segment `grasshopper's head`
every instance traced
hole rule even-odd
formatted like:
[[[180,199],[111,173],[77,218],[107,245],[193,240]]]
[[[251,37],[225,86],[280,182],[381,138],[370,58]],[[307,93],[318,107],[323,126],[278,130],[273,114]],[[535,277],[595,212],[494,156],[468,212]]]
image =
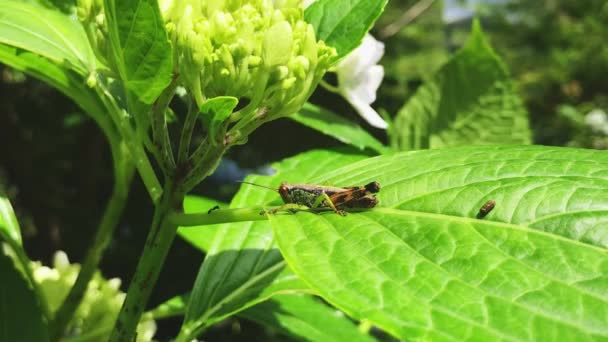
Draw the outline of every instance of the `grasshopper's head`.
[[[290,191],[290,187],[284,182],[282,182],[279,187],[278,189],[278,193],[279,193],[284,203],[293,203],[292,197]]]

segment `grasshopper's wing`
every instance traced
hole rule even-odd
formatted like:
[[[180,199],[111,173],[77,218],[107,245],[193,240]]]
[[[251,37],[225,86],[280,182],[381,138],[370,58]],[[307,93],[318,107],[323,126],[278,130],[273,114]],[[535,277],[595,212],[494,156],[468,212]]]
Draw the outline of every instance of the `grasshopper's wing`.
[[[336,207],[343,208],[371,208],[375,207],[378,203],[379,202],[376,197],[375,195],[370,194],[365,196],[357,198],[354,198],[339,205],[336,205]]]
[[[340,206],[351,201],[364,197],[368,194],[364,187],[344,187],[342,191],[336,192],[332,194],[328,194],[331,200],[335,206]]]

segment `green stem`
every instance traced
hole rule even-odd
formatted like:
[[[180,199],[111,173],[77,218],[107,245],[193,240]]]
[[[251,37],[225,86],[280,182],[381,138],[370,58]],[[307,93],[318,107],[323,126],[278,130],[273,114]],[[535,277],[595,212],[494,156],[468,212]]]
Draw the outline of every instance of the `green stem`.
[[[146,187],[153,202],[156,203],[159,199],[162,193],[162,189],[152,166],[139,138],[131,125],[128,114],[124,112],[116,102],[113,96],[101,81],[98,81],[98,86],[96,89],[101,92],[99,95],[118,129],[131,154],[134,163],[143,182]]]
[[[140,259],[112,333],[110,341],[130,342],[134,340],[136,328],[158,277],[167,254],[175,237],[177,226],[167,219],[169,212],[181,210],[184,194],[176,192],[172,182],[168,181],[164,189],[163,194],[156,206],[153,221]]]
[[[320,79],[319,84],[329,91],[338,94],[340,94],[340,89],[337,87],[330,84],[323,80],[321,80]]]
[[[186,117],[184,123],[181,133],[178,152],[178,163],[186,161],[188,157],[189,153],[189,149],[197,117],[199,112],[198,109],[194,103],[195,100],[189,99],[188,108],[188,112]]]
[[[66,327],[74,315],[87,289],[89,283],[96,271],[103,254],[111,239],[114,231],[122,214],[126,204],[130,185],[134,172],[134,166],[129,160],[129,153],[120,152],[120,146],[115,146],[113,156],[115,160],[115,172],[114,170],[115,181],[112,194],[106,208],[99,226],[92,246],[88,251],[82,264],[81,269],[75,282],[67,296],[57,311],[53,320],[50,325],[50,329],[51,339],[55,341],[60,340]]]
[[[134,338],[136,328],[156,282],[162,266],[176,234],[177,226],[170,218],[173,214],[183,212],[182,204],[185,193],[184,183],[186,179],[197,179],[202,180],[214,170],[226,148],[222,146],[218,147],[209,145],[204,157],[199,161],[200,163],[185,176],[179,173],[175,174],[176,178],[168,178],[161,198],[156,205],[154,217],[151,228],[133,278],[130,285],[124,302],[113,330],[110,341],[117,342],[131,342]]]
[[[176,213],[170,213],[169,220],[176,225],[183,227],[208,225],[224,223],[267,220],[266,215],[260,215],[262,208],[254,209],[256,208],[237,208],[235,209],[223,209],[214,211],[210,213],[196,213],[192,214]]]
[[[201,145],[192,155],[187,162],[195,166],[187,174],[184,178],[182,184],[181,189],[183,193],[187,193],[195,186],[215,170],[220,161],[222,155],[227,149],[227,147],[223,145],[217,146],[211,144],[207,138]]]
[[[177,80],[175,77],[172,82],[161,94],[152,107],[152,125],[154,144],[158,147],[160,147],[161,157],[158,161],[166,176],[170,177],[170,171],[175,169],[175,161],[171,145],[165,114],[170,102],[174,95],[177,84]]]

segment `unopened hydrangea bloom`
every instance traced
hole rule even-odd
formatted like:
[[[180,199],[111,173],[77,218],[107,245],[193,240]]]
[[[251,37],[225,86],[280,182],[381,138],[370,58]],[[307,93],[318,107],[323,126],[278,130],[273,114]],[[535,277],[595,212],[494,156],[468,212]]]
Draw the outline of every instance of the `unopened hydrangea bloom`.
[[[233,96],[249,104],[229,118],[233,125],[230,130],[240,132],[244,137],[261,123],[297,112],[308,98],[324,74],[335,60],[335,49],[316,39],[313,27],[304,21],[302,0],[227,0],[219,1],[186,0],[180,1],[164,0],[159,3],[170,37],[174,44],[182,83],[196,101],[199,107],[208,99],[219,96]]]
[[[105,279],[97,272],[88,285],[87,290],[76,312],[65,333],[69,337],[75,338],[95,334],[99,340],[108,340],[111,329],[106,329],[105,333],[100,333],[101,329],[112,327],[125,297],[124,293],[120,291],[121,280],[117,278]],[[51,312],[55,312],[59,307],[76,281],[80,268],[79,264],[69,262],[68,256],[62,251],[57,251],[54,256],[52,268],[44,266],[39,262],[31,262],[35,280],[39,285],[49,306]],[[151,341],[156,331],[156,322],[149,317],[144,316],[137,329],[137,342]]]
[[[222,122],[222,128],[231,127],[225,137],[225,144],[229,145],[243,143],[251,132],[263,123],[297,112],[312,93],[327,70],[336,62],[336,49],[316,39],[314,28],[304,20],[302,0],[159,0],[159,5],[174,52],[175,76],[179,83],[195,101],[199,109],[207,100],[221,96],[230,96],[239,99],[240,109]],[[114,69],[111,56],[106,56],[108,49],[107,29],[101,0],[79,0],[78,15],[100,60]]]

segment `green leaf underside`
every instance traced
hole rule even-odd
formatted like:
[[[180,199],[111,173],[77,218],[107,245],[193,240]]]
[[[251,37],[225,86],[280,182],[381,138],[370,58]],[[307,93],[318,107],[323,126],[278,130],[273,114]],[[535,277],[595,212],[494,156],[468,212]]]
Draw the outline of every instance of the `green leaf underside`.
[[[367,159],[328,173],[318,180],[340,185],[378,181],[381,185],[378,208],[342,217],[331,213],[320,214],[270,215],[277,242],[290,267],[314,290],[328,301],[357,319],[366,319],[402,339],[455,340],[583,340],[608,338],[608,256],[606,249],[608,199],[604,195],[608,189],[608,155],[600,151],[530,146],[486,146],[412,152]],[[496,208],[483,220],[475,219],[478,210],[488,198],[496,201]]]
[[[114,53],[117,61],[121,76],[129,89],[139,96],[140,100],[147,104],[151,104],[171,82],[173,62],[172,57],[172,48],[167,36],[157,0],[119,1],[105,0],[106,15],[109,25],[110,35],[115,44]]]
[[[73,70],[82,75],[87,75],[89,71],[93,69],[94,57],[85,33],[81,26],[77,21],[62,13],[35,5],[17,1],[2,1],[0,5],[0,43],[26,50],[45,57],[62,66]]]
[[[342,142],[353,146],[361,150],[368,148],[380,153],[388,152],[388,148],[386,147],[370,134],[355,123],[344,118],[327,110],[308,103],[306,103],[302,109],[296,114],[289,116],[289,118],[311,128],[336,139]]]
[[[363,38],[383,11],[388,0],[317,0],[304,11],[305,20],[314,27],[317,39],[325,41],[330,46],[336,48],[339,58],[343,57],[360,45]]]
[[[238,316],[257,322],[285,335],[309,341],[376,341],[371,337],[361,332],[355,324],[342,313],[309,295],[296,294],[277,295],[238,313]],[[154,319],[161,319],[183,315],[190,295],[182,295],[171,298],[152,311]]]
[[[395,120],[395,128],[397,133],[398,147],[403,150],[430,148],[437,148],[475,144],[499,144],[530,143],[530,133],[526,109],[515,91],[506,67],[502,61],[494,52],[476,22],[468,43],[445,64],[428,83],[424,84],[399,112]]]
[[[22,246],[22,240],[20,228],[18,222],[11,204],[8,198],[3,194],[0,188],[0,237],[4,239],[10,240],[17,244],[17,245]]]
[[[308,295],[278,295],[269,300],[256,305],[240,313],[239,316],[255,321],[286,335],[305,341],[331,342],[352,341],[371,342],[375,339],[359,331],[355,324],[338,311]]]
[[[210,234],[208,230],[215,230],[214,239],[195,282],[192,295],[185,318],[183,329],[193,331],[210,325],[232,314],[264,300],[278,293],[306,292],[310,290],[287,268],[275,244],[269,223],[264,221],[205,226],[198,229],[191,227],[186,229],[193,232],[207,230],[204,234]],[[249,176],[247,181],[278,188],[280,181],[305,182],[315,175],[321,175],[335,168],[366,158],[360,155],[346,155],[329,151],[311,151],[272,166],[279,172],[272,176]],[[236,208],[281,204],[278,193],[244,184],[231,203],[230,208]],[[192,232],[191,240],[197,239]],[[204,210],[209,210],[205,205]]]
[[[47,328],[43,320],[41,309],[34,293],[8,256],[0,252],[0,277],[1,281],[0,290],[0,341],[48,341]]]

